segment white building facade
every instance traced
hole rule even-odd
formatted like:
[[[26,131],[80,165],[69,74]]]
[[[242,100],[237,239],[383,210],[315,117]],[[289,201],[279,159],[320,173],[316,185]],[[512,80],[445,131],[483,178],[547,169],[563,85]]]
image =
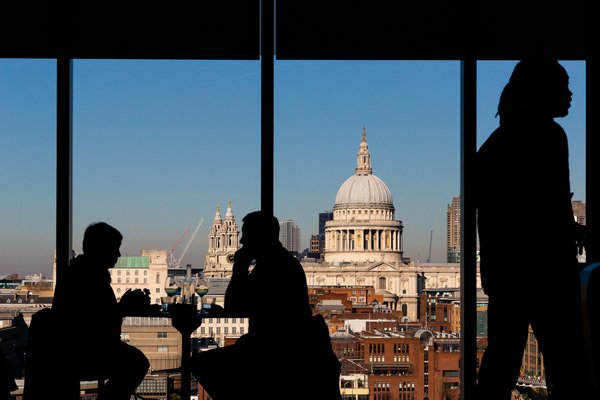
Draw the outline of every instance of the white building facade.
[[[114,268],[109,269],[111,276],[111,286],[118,300],[129,289],[133,290],[138,289],[146,289],[150,290],[151,302],[157,304],[161,304],[161,297],[167,296],[164,290],[164,285],[167,275],[167,250],[141,250],[141,256],[127,256],[119,257],[117,262]]]

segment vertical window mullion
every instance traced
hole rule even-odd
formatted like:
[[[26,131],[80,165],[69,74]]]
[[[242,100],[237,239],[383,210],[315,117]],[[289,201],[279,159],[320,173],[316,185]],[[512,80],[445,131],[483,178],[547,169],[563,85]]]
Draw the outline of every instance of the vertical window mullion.
[[[56,270],[55,283],[59,281],[61,272],[68,263],[72,254],[72,93],[72,81],[73,59],[64,56],[57,58],[57,142],[56,201]]]
[[[461,369],[460,375],[461,395],[462,400],[474,400],[476,376],[476,256],[476,213],[474,199],[474,179],[476,147],[476,59],[461,60],[461,211],[461,221],[462,229],[460,266],[461,272],[461,282],[460,286],[461,296]]]
[[[586,252],[586,260],[588,264],[594,262],[600,262],[600,246],[598,245],[600,238],[600,206],[598,205],[600,200],[600,188],[598,184],[599,177],[597,163],[597,154],[600,149],[599,120],[596,114],[591,110],[596,110],[600,102],[597,89],[598,85],[597,60],[592,57],[588,57],[586,61],[586,175],[586,224],[589,237],[587,241]]]
[[[274,33],[275,25],[274,0],[262,0],[261,3],[261,210],[272,215],[274,211],[274,109]]]

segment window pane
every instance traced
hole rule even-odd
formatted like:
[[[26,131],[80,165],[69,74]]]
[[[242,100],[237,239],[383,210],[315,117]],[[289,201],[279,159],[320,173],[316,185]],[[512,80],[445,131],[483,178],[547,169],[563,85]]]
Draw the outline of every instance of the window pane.
[[[460,63],[441,61],[278,61],[275,70],[276,109],[275,166],[275,213],[282,220],[291,220],[300,230],[300,251],[313,305],[330,323],[332,347],[342,361],[342,381],[368,381],[368,389],[360,390],[361,395],[382,393],[399,399],[408,382],[415,382],[417,398],[433,396],[433,387],[442,387],[442,375],[429,374],[438,363],[450,371],[459,370],[459,307],[460,263],[447,263],[447,210],[454,196],[460,196]],[[312,251],[311,236],[318,241],[324,234],[324,251]],[[441,341],[455,344],[442,352]],[[351,389],[342,387],[343,396],[352,395]],[[401,354],[394,354],[394,348],[407,349]],[[319,216],[329,220],[320,226]],[[434,300],[446,293],[444,300]]]
[[[224,219],[229,200],[239,228],[242,216],[260,207],[260,67],[257,61],[157,61],[77,60],[74,64],[74,250],[81,253],[81,241],[84,229],[91,222],[104,220],[121,230],[124,236],[121,252],[123,256],[139,256],[142,249],[170,249],[177,243],[173,256],[181,259],[181,266],[190,263],[195,268],[204,266],[208,236],[218,206]],[[183,251],[199,225],[197,233],[184,257]]]
[[[395,219],[401,220],[405,228],[403,239],[404,256],[415,262],[446,262],[446,208],[452,197],[459,194],[460,146],[460,78],[458,62],[374,61],[300,61],[277,61],[275,71],[276,109],[275,132],[275,213],[281,220],[293,219],[300,229],[301,250],[309,247],[311,235],[317,234],[319,213],[332,210],[340,187],[354,173],[364,126],[371,159],[372,173],[381,179],[389,189],[395,206]],[[356,209],[355,216],[364,215],[365,210]]]
[[[56,167],[56,64],[54,60],[0,59],[0,120],[2,144],[0,148],[0,184],[3,194],[0,198],[0,276],[17,273],[22,280],[26,275],[37,274],[52,280],[55,241]]]

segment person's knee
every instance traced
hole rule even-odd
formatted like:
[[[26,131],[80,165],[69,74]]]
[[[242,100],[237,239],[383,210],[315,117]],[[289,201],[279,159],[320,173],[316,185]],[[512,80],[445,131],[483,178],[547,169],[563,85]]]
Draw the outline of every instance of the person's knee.
[[[139,351],[136,363],[141,373],[143,371],[144,375],[147,373],[150,368],[150,363],[148,359],[143,352],[138,349],[135,349]]]
[[[121,357],[127,370],[133,375],[142,379],[147,374],[150,367],[150,363],[148,359],[142,351],[137,348],[133,346],[127,345],[127,347],[123,349],[123,353]]]

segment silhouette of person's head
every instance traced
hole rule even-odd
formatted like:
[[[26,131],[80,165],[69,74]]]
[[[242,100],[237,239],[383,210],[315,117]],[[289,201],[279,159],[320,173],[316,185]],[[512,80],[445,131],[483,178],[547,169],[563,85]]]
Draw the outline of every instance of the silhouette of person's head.
[[[528,117],[538,117],[551,118],[567,116],[573,94],[569,89],[569,77],[565,69],[556,59],[539,57],[534,58],[524,59],[517,63],[510,77],[509,81],[503,89],[498,107],[498,113],[501,123]]]
[[[83,251],[85,255],[95,260],[100,266],[108,268],[113,268],[121,254],[119,250],[123,237],[121,233],[115,228],[104,222],[97,222],[89,225],[84,232],[83,243]]]
[[[264,251],[269,249],[275,244],[279,243],[279,223],[276,217],[265,212],[261,211],[256,211],[248,214],[243,218],[242,235],[240,242],[244,247],[254,255],[259,255]]]

